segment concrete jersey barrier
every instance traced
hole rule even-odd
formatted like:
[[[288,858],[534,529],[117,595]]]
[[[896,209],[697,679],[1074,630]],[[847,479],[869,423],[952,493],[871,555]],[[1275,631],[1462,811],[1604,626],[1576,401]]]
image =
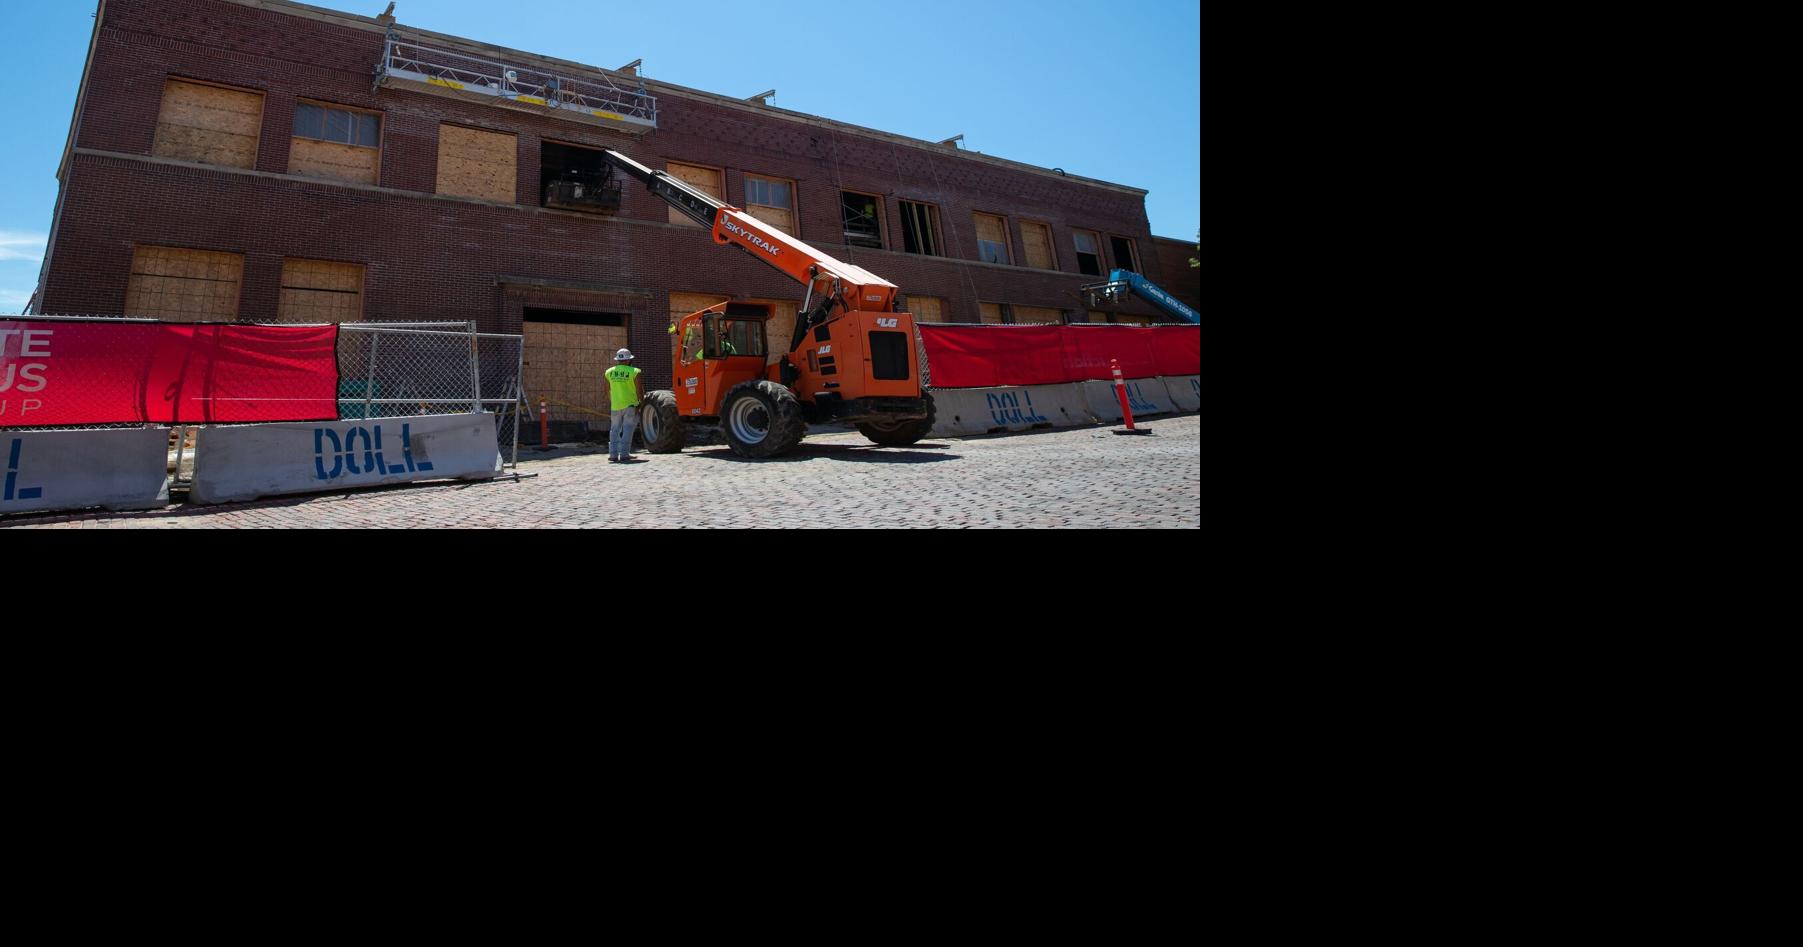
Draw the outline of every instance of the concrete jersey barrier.
[[[169,432],[165,429],[28,432],[0,432],[0,459],[6,462],[3,485],[0,489],[0,513],[43,512],[102,507],[109,510],[136,510],[160,508],[168,503],[167,471]]]
[[[497,447],[495,416],[487,413],[392,418],[363,421],[206,428],[198,436],[191,499],[197,503],[237,502],[265,496],[327,491],[441,479],[488,479],[499,473],[501,460]]]
[[[1162,379],[1173,402],[1180,410],[1188,412],[1200,412],[1201,406],[1199,376],[1167,376]]]
[[[1168,389],[1161,378],[1126,379],[1126,385],[1130,406],[1136,418],[1159,414],[1174,413],[1176,409]],[[1117,423],[1123,420],[1119,397],[1111,381],[1090,381],[1082,384],[1088,408],[1101,423]]]
[[[1090,424],[1094,421],[1077,386],[1070,384],[1039,386],[934,390],[936,422],[932,434],[942,436],[982,434],[1000,430],[1019,431],[1048,427],[1065,427]]]

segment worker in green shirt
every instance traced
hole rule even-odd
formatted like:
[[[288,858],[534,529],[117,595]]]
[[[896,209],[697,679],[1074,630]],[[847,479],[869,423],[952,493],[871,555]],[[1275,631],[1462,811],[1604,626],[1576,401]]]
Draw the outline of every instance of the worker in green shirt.
[[[616,365],[603,373],[609,384],[612,408],[609,441],[610,463],[632,462],[630,457],[633,437],[638,421],[639,406],[642,400],[641,370],[628,364],[635,358],[628,349],[622,348],[615,354]]]

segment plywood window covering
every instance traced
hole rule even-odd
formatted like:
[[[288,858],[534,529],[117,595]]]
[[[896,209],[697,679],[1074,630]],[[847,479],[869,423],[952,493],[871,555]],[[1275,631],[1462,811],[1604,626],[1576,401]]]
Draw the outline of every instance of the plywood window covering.
[[[243,168],[255,168],[262,122],[263,94],[169,79],[166,83],[152,150],[154,155],[196,162]]]
[[[1137,272],[1139,268],[1134,245],[1131,239],[1111,235],[1109,239],[1116,267]]]
[[[724,200],[724,192],[722,184],[722,173],[719,169],[679,163],[672,161],[667,163],[667,172],[672,176],[718,199]],[[689,226],[700,226],[695,221],[673,208],[669,208],[668,215],[671,223]]]
[[[1080,272],[1085,275],[1101,276],[1101,261],[1099,241],[1096,233],[1085,231],[1074,231],[1073,236]]]
[[[903,200],[898,203],[902,219],[905,252],[933,256],[942,256],[937,210],[933,205]]]
[[[1015,305],[1012,309],[1015,324],[1063,324],[1064,317],[1062,309],[1024,306]]]
[[[302,101],[296,107],[289,169],[291,174],[368,184],[379,183],[381,115]]]
[[[629,347],[629,329],[623,325],[617,326],[525,320],[521,323],[526,363],[524,385],[531,398],[545,397],[553,419],[588,422],[593,427],[606,428],[611,420],[611,401],[604,372],[615,365],[614,354],[621,348]],[[639,353],[639,367],[646,365],[644,353]]]
[[[841,192],[841,213],[845,242],[850,246],[880,249],[884,246],[882,238],[882,203],[880,197],[853,192]]]
[[[1008,320],[1006,304],[980,303],[980,316],[982,324],[995,325],[1006,324]]]
[[[979,254],[979,258],[985,262],[1004,264],[1012,264],[1009,250],[1006,223],[1005,218],[976,212],[973,216],[975,224]]]
[[[748,174],[745,178],[747,213],[790,236],[798,236],[795,227],[796,216],[794,196],[795,192],[794,182],[753,176]]]
[[[517,195],[518,146],[516,135],[478,130],[442,123],[440,130],[437,182],[437,194],[468,197],[505,203],[515,203]]]
[[[1026,264],[1030,267],[1049,270],[1057,270],[1057,266],[1050,227],[1044,224],[1023,221],[1021,225]]]
[[[286,259],[283,266],[278,321],[313,323],[336,323],[361,321],[363,315],[364,265],[297,259]]]
[[[232,321],[236,319],[245,257],[239,254],[140,245],[134,253],[124,314],[177,321]]]
[[[1154,319],[1150,317],[1116,313],[1114,316],[1114,323],[1119,324],[1145,326],[1153,325]]]
[[[945,323],[943,299],[935,297],[909,295],[906,300],[906,306],[916,323]]]

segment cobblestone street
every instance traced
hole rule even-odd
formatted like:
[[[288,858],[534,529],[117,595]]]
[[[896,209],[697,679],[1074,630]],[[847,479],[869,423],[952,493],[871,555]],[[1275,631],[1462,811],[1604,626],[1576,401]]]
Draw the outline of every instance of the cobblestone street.
[[[691,448],[678,455],[636,454],[639,464],[609,465],[604,444],[543,454],[522,447],[519,474],[490,482],[427,484],[275,499],[213,507],[182,505],[156,511],[3,518],[0,528],[487,528],[491,527],[892,528],[1200,527],[1200,427],[1198,414],[1150,420],[1151,437],[1116,436],[1103,426],[962,439],[932,438],[906,449],[877,448],[858,434],[811,435],[790,457],[760,461],[739,460],[727,447]]]

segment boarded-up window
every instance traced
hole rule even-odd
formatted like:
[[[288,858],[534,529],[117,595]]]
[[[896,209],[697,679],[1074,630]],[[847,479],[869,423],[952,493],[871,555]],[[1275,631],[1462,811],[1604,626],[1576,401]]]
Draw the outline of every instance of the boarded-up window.
[[[1027,266],[1041,269],[1054,270],[1058,269],[1053,249],[1050,226],[1031,222],[1022,222],[1022,236]]]
[[[262,120],[263,96],[259,93],[198,84],[171,79],[166,84],[153,145],[153,155],[189,161],[243,168],[255,167]]]
[[[437,193],[508,203],[516,202],[518,148],[516,136],[443,124],[440,128],[437,186]]]
[[[1094,233],[1086,231],[1073,231],[1073,239],[1077,254],[1080,274],[1096,276],[1101,276],[1101,261],[1099,241]]]
[[[586,313],[528,309],[523,314],[522,330],[526,365],[524,385],[533,402],[545,397],[550,417],[558,421],[586,422],[591,429],[605,429],[611,420],[611,399],[603,373],[615,365],[614,356],[619,349],[628,347],[628,330],[624,314]],[[645,367],[644,353],[639,353],[638,366]]]
[[[231,321],[236,319],[243,270],[244,256],[237,254],[173,248],[141,246],[134,253],[124,314],[178,321]]]
[[[799,302],[793,300],[753,299],[749,302],[768,304],[772,305],[772,315],[766,326],[766,333],[768,357],[766,362],[775,363],[788,353],[799,310]]]
[[[979,258],[985,262],[1004,264],[1011,264],[1005,218],[976,212],[973,216],[977,235]]]
[[[794,197],[795,190],[793,182],[747,175],[745,179],[746,185],[746,209],[749,214],[790,236],[796,236],[795,224],[796,216]]]
[[[284,261],[278,319],[287,322],[327,323],[355,322],[362,319],[364,266],[356,264],[290,259]]]
[[[721,181],[722,173],[717,169],[683,164],[676,162],[667,162],[667,171],[670,175],[718,199],[724,200],[724,193]],[[696,222],[672,207],[668,212],[671,223],[693,226],[699,226]]]
[[[943,300],[933,297],[909,295],[906,300],[907,308],[916,323],[945,323],[944,306]]]
[[[1113,321],[1117,324],[1147,326],[1152,325],[1155,321],[1152,317],[1115,313]]]
[[[296,107],[289,171],[297,175],[369,184],[379,183],[381,115],[320,104],[301,102]]]
[[[669,295],[670,324],[673,325],[688,315],[718,303],[730,301],[730,296],[716,294],[673,292]],[[673,334],[670,336],[673,353],[678,342],[677,336]]]
[[[980,303],[981,322],[985,324],[998,325],[1003,324],[1007,321],[1005,304]]]
[[[1015,324],[1062,324],[1064,320],[1062,309],[1023,306],[1017,305],[1012,307]]]
[[[1082,311],[1073,317],[1074,321],[1094,323],[1108,323],[1108,313],[1101,311]]]

